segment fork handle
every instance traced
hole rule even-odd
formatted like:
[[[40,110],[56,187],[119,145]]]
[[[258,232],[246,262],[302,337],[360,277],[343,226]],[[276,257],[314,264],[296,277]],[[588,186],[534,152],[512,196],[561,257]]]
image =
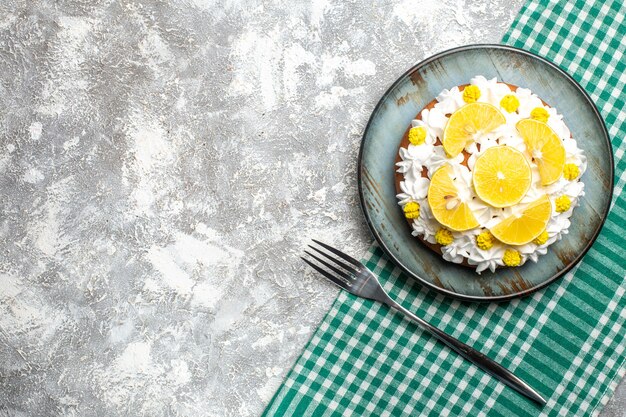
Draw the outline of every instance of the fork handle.
[[[526,383],[501,365],[475,349],[449,335],[415,315],[403,307],[393,300],[389,299],[387,303],[389,306],[401,312],[406,316],[419,324],[431,333],[437,339],[469,361],[507,385],[525,396],[542,405],[546,405],[546,400],[531,387]]]

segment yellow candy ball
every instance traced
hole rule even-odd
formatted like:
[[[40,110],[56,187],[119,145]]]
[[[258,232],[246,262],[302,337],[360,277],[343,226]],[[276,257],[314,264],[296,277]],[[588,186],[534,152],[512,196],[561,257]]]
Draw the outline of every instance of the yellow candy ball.
[[[533,240],[533,244],[534,243],[540,246],[545,244],[547,241],[549,237],[547,232],[545,229],[538,237]]]
[[[494,236],[488,231],[484,231],[479,234],[476,238],[476,242],[478,247],[483,250],[487,250],[493,247],[494,241]]]
[[[480,88],[474,85],[470,85],[466,87],[465,87],[463,91],[463,100],[467,103],[474,103],[480,98],[481,94]]]
[[[564,166],[564,170],[563,174],[564,178],[571,181],[575,179],[579,176],[579,170],[578,166],[572,163],[569,163]]]
[[[509,249],[507,249],[504,254],[503,259],[502,257],[503,262],[506,266],[513,267],[520,265],[521,261],[521,256],[519,252],[515,250]]]
[[[417,126],[419,127],[414,127],[409,130],[408,139],[410,143],[417,146],[423,144],[425,141],[427,132],[426,131],[425,127],[421,126]]]
[[[403,208],[404,213],[406,218],[409,219],[414,219],[419,217],[420,211],[420,204],[416,202],[412,201],[406,204]]]
[[[436,242],[441,245],[444,246],[448,245],[452,243],[454,239],[451,232],[447,229],[441,228],[436,232],[435,237]]]
[[[543,122],[547,122],[549,118],[549,114],[547,110],[545,108],[541,107],[536,107],[531,111],[530,116],[533,119]]]
[[[555,200],[556,211],[559,212],[563,212],[568,211],[571,205],[571,201],[570,198],[566,195],[562,195]]]
[[[504,96],[500,102],[500,106],[509,113],[515,112],[518,108],[520,104],[520,103],[517,97],[513,94],[509,94],[505,96]]]

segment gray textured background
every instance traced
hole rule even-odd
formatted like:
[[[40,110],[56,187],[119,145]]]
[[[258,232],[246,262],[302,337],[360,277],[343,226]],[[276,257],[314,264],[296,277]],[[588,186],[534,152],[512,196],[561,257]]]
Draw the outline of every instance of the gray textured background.
[[[192,0],[170,4],[164,1],[2,1],[0,10],[0,415],[151,415],[252,416],[260,414],[337,292],[305,269],[297,257],[308,238],[316,237],[336,244],[357,256],[371,241],[358,208],[354,167],[360,136],[378,98],[392,81],[412,64],[440,50],[467,43],[499,41],[523,1],[519,0],[444,1],[350,2],[333,0],[256,2]],[[603,416],[625,415],[626,402],[612,400]],[[626,398],[624,386],[617,397]]]

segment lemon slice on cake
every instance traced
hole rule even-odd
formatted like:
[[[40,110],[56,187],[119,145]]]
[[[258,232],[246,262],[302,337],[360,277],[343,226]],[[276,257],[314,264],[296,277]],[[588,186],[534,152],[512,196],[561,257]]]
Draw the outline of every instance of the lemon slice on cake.
[[[491,132],[500,126],[506,123],[506,119],[499,109],[490,104],[481,102],[475,102],[463,106],[452,114],[449,119],[444,130],[443,135],[442,144],[449,157],[455,157],[461,153],[468,143],[473,140],[477,135]]]
[[[544,122],[532,119],[523,119],[517,123],[516,128],[524,140],[530,155],[538,167],[542,185],[549,185],[557,181],[561,176],[563,172],[565,163],[565,150],[562,142],[556,133]]]
[[[524,197],[531,185],[532,175],[529,163],[521,152],[509,146],[496,146],[486,150],[476,161],[473,170],[473,181],[475,190],[478,196],[489,205],[500,208],[515,205]]]
[[[552,212],[552,205],[547,194],[532,202],[518,215],[511,215],[489,230],[499,241],[506,244],[513,245],[522,245],[530,242],[539,236],[545,229]]]
[[[453,171],[449,165],[444,165],[433,174],[428,191],[428,202],[432,212],[437,221],[451,230],[458,231],[468,230],[477,227],[479,224],[472,212],[466,203],[462,201],[459,195],[459,191],[453,181]]]

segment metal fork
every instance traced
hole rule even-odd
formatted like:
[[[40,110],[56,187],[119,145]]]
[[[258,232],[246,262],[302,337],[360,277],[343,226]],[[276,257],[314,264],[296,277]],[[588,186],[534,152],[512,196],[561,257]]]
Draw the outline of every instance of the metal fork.
[[[392,308],[401,312],[412,320],[416,322],[428,331],[437,339],[462,356],[502,382],[520,393],[542,405],[546,405],[546,400],[526,383],[502,366],[478,351],[447,334],[412,313],[390,298],[381,285],[375,275],[357,260],[342,252],[328,245],[313,239],[313,241],[336,256],[334,256],[312,245],[308,246],[333,264],[305,250],[307,254],[329,270],[326,270],[303,257],[304,261],[335,284],[356,296],[381,302]]]

